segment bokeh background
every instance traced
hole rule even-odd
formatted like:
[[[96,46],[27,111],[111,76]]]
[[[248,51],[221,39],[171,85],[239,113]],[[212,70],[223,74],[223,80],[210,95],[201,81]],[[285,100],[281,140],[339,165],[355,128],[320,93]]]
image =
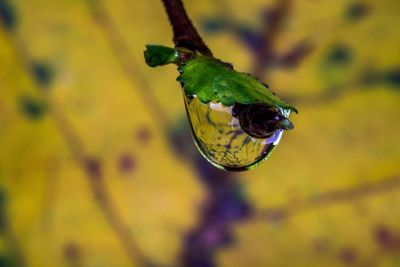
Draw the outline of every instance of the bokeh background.
[[[219,0],[185,1],[187,9],[199,31],[216,56],[235,65],[236,70],[257,73],[274,91],[299,109],[299,114],[291,116],[296,128],[285,134],[270,159],[254,170],[241,173],[220,172],[202,159],[191,140],[176,71],[174,66],[151,69],[144,64],[143,53],[145,44],[153,42],[172,46],[172,32],[160,1],[96,0],[0,0],[0,266],[80,266],[103,267],[115,266],[254,267],[283,266],[400,266],[400,33],[400,2],[396,0],[278,0]]]

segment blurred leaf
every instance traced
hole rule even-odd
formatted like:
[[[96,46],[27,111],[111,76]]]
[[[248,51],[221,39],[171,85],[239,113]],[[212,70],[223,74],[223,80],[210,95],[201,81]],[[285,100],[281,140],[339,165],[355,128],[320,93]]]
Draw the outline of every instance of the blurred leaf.
[[[42,100],[29,81],[34,76],[32,65],[27,73],[18,62],[18,47],[11,47],[5,30],[0,35],[0,170],[0,182],[7,190],[7,217],[27,263],[32,267],[71,266],[75,257],[82,266],[134,266],[129,261],[112,228],[104,218],[88,187],[84,169],[94,177],[100,173],[111,195],[115,209],[127,226],[125,234],[135,236],[148,257],[169,266],[178,266],[175,255],[182,255],[186,235],[209,218],[203,218],[211,196],[228,196],[223,186],[217,193],[211,193],[209,184],[224,183],[233,175],[244,187],[247,202],[256,213],[266,211],[266,216],[231,225],[235,245],[211,251],[218,267],[269,266],[351,266],[400,266],[398,250],[400,183],[388,185],[386,189],[378,187],[386,178],[399,175],[400,144],[398,123],[400,94],[395,90],[398,86],[399,16],[399,0],[369,1],[292,1],[291,14],[276,40],[276,53],[291,52],[297,41],[311,36],[316,52],[292,70],[283,69],[266,72],[269,83],[286,95],[299,97],[302,114],[296,121],[297,131],[286,135],[279,149],[269,162],[258,169],[244,174],[232,174],[214,168],[198,153],[192,140],[180,93],[171,78],[175,73],[172,67],[164,71],[149,70],[138,61],[133,66],[130,77],[122,72],[108,40],[101,33],[106,29],[113,37],[118,30],[126,44],[118,51],[127,62],[131,56],[123,47],[128,47],[135,58],[143,52],[143,44],[156,39],[163,43],[171,40],[171,31],[159,1],[103,1],[111,15],[112,28],[105,17],[100,15],[98,24],[93,22],[84,1],[32,1],[0,0],[15,6],[18,20],[24,19],[18,32],[32,58],[50,67],[50,80],[46,70],[35,79],[43,87],[55,85],[53,94],[60,106],[55,107],[68,119],[60,126],[78,138],[87,153],[96,160],[77,164],[62,137],[51,120],[46,123],[23,121],[26,116],[21,99],[25,92],[42,111]],[[239,26],[229,24],[229,30],[236,38],[225,33],[207,41],[215,54],[232,60],[240,68],[251,68],[255,57],[252,49],[245,50],[244,39],[254,47],[264,47],[258,26],[261,8],[275,4],[261,0],[248,1],[226,1],[235,20],[248,22],[250,27],[240,26],[242,39],[238,37]],[[335,193],[332,201],[315,200],[315,205],[303,210],[302,205],[319,195],[340,190],[346,191],[373,181],[370,195],[361,198],[356,192],[350,200],[340,200]],[[212,17],[217,13],[215,1],[184,1],[195,25],[201,23],[197,18]],[[158,102],[172,122],[162,129],[172,129],[171,147],[159,127],[160,123],[148,114]],[[366,15],[356,15],[358,24],[353,27],[344,15],[353,2],[368,2],[370,10]],[[8,255],[22,255],[7,249],[10,243],[0,234],[0,255],[3,266],[16,267]],[[241,214],[241,201],[221,201],[221,212],[212,212],[216,216],[227,214]],[[335,47],[341,45],[350,50],[350,60],[326,60]],[[121,173],[120,156],[134,154],[134,173]],[[141,73],[153,89],[157,102],[140,98],[142,91]],[[331,92],[323,89],[333,87],[344,79],[346,86]],[[370,68],[364,83],[356,84],[365,68]],[[306,96],[317,97],[307,101],[300,101]],[[180,127],[172,128],[181,117]],[[66,244],[79,245],[78,251]],[[335,100],[327,102],[320,94]],[[207,260],[197,256],[200,264]],[[59,71],[61,79],[53,80]],[[385,226],[380,229],[374,228],[377,224]],[[132,174],[135,179],[123,179]]]

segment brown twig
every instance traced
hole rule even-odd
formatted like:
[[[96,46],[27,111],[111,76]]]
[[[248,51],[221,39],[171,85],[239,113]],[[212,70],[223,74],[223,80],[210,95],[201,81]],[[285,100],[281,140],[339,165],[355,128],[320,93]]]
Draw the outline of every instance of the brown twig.
[[[169,19],[171,25],[173,29],[173,39],[175,46],[187,48],[194,51],[197,51],[205,55],[212,56],[212,52],[204,42],[200,36],[196,29],[193,25],[187,13],[181,0],[162,0]]]

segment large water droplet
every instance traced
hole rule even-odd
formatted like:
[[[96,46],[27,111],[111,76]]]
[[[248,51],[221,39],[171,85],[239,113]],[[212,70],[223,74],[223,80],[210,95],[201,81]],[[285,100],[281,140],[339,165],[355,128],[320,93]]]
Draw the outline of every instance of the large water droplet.
[[[248,121],[241,116],[237,116],[235,107],[226,107],[218,103],[202,104],[197,97],[189,97],[184,94],[185,105],[195,143],[201,153],[210,163],[219,168],[230,171],[244,171],[255,167],[262,161],[267,158],[279,142],[283,131],[282,129],[290,129],[294,126],[286,119],[289,115],[291,111],[282,110],[274,111],[274,116],[264,128],[272,130],[268,133],[258,130],[256,122],[251,122],[248,128]],[[250,119],[256,121],[259,111],[258,107],[256,112],[245,110],[246,116],[250,116]],[[267,113],[267,117],[269,116],[268,111],[264,111]],[[242,107],[241,112],[244,112]]]

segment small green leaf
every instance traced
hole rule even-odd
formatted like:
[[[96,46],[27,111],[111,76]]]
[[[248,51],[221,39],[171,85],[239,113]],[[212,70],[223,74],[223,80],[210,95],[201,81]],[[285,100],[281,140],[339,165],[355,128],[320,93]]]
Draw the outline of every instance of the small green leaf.
[[[202,103],[217,102],[221,103],[226,106],[231,106],[236,103],[243,104],[248,104],[263,103],[274,107],[297,112],[295,108],[277,97],[269,90],[267,86],[251,75],[235,71],[231,64],[223,62],[215,58],[196,54],[185,50],[168,48],[164,46],[154,45],[148,45],[145,53],[146,63],[153,67],[170,63],[177,64],[180,74],[176,80],[182,83],[185,94],[189,96],[197,96]]]
[[[175,62],[177,58],[177,51],[174,49],[165,46],[150,44],[146,45],[146,49],[144,53],[145,58],[146,62],[149,66],[154,67],[164,65]]]

